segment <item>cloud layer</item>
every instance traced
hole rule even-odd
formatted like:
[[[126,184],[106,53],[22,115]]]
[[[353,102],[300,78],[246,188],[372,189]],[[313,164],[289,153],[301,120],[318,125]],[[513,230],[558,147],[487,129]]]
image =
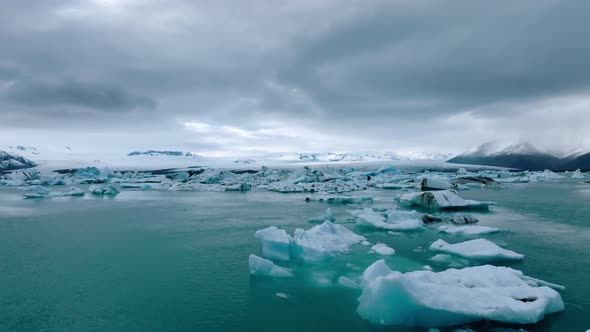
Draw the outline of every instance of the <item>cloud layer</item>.
[[[1,144],[62,144],[71,140],[82,149],[121,150],[148,148],[174,148],[213,154],[238,154],[274,151],[418,150],[459,151],[493,138],[508,141],[528,139],[550,149],[571,149],[590,145],[590,136],[583,123],[590,123],[590,44],[584,36],[590,27],[585,15],[590,9],[587,1],[527,0],[509,4],[479,1],[364,1],[308,0],[286,2],[251,0],[238,2],[173,0],[65,0],[29,1],[5,0],[0,16],[0,113]],[[85,135],[96,139],[71,139]]]

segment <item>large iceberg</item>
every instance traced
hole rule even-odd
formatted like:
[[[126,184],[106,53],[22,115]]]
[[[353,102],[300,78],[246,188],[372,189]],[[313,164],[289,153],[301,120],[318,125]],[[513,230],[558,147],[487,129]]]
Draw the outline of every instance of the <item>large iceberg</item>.
[[[440,252],[457,255],[465,258],[483,261],[492,260],[520,260],[524,258],[524,255],[500,247],[488,240],[484,239],[477,239],[454,244],[450,244],[441,239],[439,239],[430,246],[430,251]]]
[[[292,272],[288,269],[276,265],[271,261],[267,259],[251,254],[249,257],[249,264],[250,274],[254,276],[265,277],[289,277],[293,276]]]
[[[370,266],[363,275],[362,287],[363,291],[359,299],[358,314],[373,323],[383,325],[399,325],[429,327],[451,326],[486,320],[518,324],[529,324],[539,322],[546,315],[564,310],[564,303],[559,293],[553,289],[543,286],[527,277],[520,271],[505,267],[499,267],[488,265],[459,269],[451,269],[437,273],[430,271],[416,271],[403,274],[389,269],[382,260]]]
[[[443,190],[439,191],[430,191],[410,193],[402,195],[397,200],[402,204],[413,206],[419,206],[428,210],[447,209],[488,209],[490,205],[495,204],[492,202],[483,202],[472,200],[466,200],[460,197],[455,190]]]

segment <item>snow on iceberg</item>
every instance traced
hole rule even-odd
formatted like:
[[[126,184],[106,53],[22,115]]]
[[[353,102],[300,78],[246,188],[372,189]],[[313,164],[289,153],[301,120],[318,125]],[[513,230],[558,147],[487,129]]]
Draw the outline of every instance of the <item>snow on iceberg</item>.
[[[460,256],[465,258],[483,261],[496,260],[520,260],[524,258],[524,255],[500,247],[488,240],[484,239],[477,239],[454,244],[450,244],[441,239],[439,239],[430,246],[430,251],[441,252]]]
[[[312,262],[319,262],[327,260],[338,254],[344,254],[349,252],[349,246],[355,244],[360,243],[366,240],[363,236],[358,235],[341,225],[336,225],[329,221],[325,221],[323,224],[315,226],[308,230],[296,229],[292,241],[292,256],[303,261]]]
[[[451,234],[466,235],[474,235],[487,234],[494,233],[499,231],[499,229],[491,227],[483,226],[454,226],[444,225],[439,227],[439,230],[445,233]]]
[[[254,276],[265,277],[289,277],[293,276],[292,272],[288,269],[276,265],[271,261],[267,259],[251,254],[249,257],[249,264],[250,274]]]
[[[371,247],[371,251],[370,252],[386,256],[393,255],[395,254],[395,250],[393,248],[389,247],[385,244],[381,243],[378,243]]]
[[[272,226],[267,228],[260,230],[255,233],[256,238],[262,241],[262,247],[263,256],[270,259],[283,260],[290,260],[290,243],[291,239],[285,230],[280,229],[274,226]]]
[[[466,200],[460,197],[455,190],[444,190],[440,191],[430,191],[410,193],[402,195],[397,199],[401,204],[413,206],[419,206],[428,210],[447,209],[488,209],[490,205],[495,204],[492,202],[483,202],[472,200]]]
[[[564,310],[564,303],[559,293],[551,288],[534,283],[520,271],[505,267],[499,267],[488,265],[459,269],[451,269],[437,273],[425,270],[405,273],[391,272],[382,259],[370,266],[363,274],[363,292],[359,298],[358,315],[374,324],[430,327],[435,326],[440,327],[457,325],[486,320],[518,324],[529,324],[539,322],[546,315]]]

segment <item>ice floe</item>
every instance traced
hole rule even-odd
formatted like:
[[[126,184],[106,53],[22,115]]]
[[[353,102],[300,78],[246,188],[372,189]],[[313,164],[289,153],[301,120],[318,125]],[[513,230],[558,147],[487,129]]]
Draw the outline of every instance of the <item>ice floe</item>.
[[[520,260],[524,258],[524,255],[500,247],[491,241],[484,239],[476,239],[454,244],[450,244],[440,238],[429,247],[431,251],[447,253],[467,258],[481,261],[502,260]]]
[[[439,226],[439,230],[445,233],[451,234],[468,235],[477,235],[494,233],[499,231],[499,229],[491,227],[485,226],[474,226],[476,225],[468,226],[458,226],[442,225],[444,226]]]

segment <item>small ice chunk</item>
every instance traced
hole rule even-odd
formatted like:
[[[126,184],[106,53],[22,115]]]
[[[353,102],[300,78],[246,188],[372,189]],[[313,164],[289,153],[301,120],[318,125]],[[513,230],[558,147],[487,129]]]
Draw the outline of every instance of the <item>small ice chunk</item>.
[[[256,238],[262,241],[263,249],[262,247],[263,256],[270,259],[283,260],[290,260],[290,237],[285,230],[280,229],[274,226],[272,226],[267,228],[260,230],[255,233]]]
[[[337,219],[333,217],[331,208],[327,208],[324,214],[323,215],[309,218],[308,221],[311,223],[322,223],[327,220],[333,222]]]
[[[114,196],[118,194],[120,192],[115,187],[111,186],[103,186],[95,184],[96,185],[90,185],[89,190],[93,195],[102,196],[102,195],[109,196]]]
[[[253,254],[249,255],[249,264],[250,274],[254,276],[267,277],[291,277],[293,274],[289,269],[277,266],[271,261]]]
[[[385,255],[385,256],[389,255],[393,255],[395,254],[395,250],[394,249],[389,247],[385,244],[381,243],[378,243],[371,247],[371,252],[381,255]]]
[[[490,241],[485,239],[477,239],[454,244],[450,244],[441,239],[439,239],[430,246],[430,250],[457,255],[465,258],[483,261],[490,260],[520,260],[524,258],[524,255],[502,248]]]
[[[358,288],[358,286],[354,281],[349,278],[342,276],[340,276],[337,280],[338,285],[342,286],[346,288],[354,288],[354,289]]]
[[[57,193],[53,193],[52,195],[55,196],[84,196],[85,194],[86,193],[82,190],[76,187],[71,187],[69,190],[69,191]]]
[[[478,219],[470,215],[461,215],[457,216],[454,216],[449,219],[450,222],[454,224],[461,225],[476,223],[479,221]]]
[[[277,292],[279,293],[275,293],[275,297],[276,296],[280,298],[287,299],[288,297],[289,296],[285,293]]]
[[[551,288],[530,286],[522,272],[505,267],[487,265],[460,269],[451,269],[437,273],[423,270],[405,273],[393,272],[387,273],[388,267],[382,262],[378,269],[371,265],[363,275],[363,291],[360,297],[357,311],[361,317],[375,324],[432,327],[452,326],[485,320],[517,324],[530,324],[538,322],[546,315],[564,310],[564,303],[559,293]],[[374,273],[376,269],[381,273]],[[365,278],[365,274],[371,277]]]
[[[499,231],[499,229],[491,227],[483,226],[454,226],[444,225],[439,227],[442,232],[450,234],[469,235],[477,235],[494,233]]]
[[[424,270],[431,271],[433,270],[431,266],[427,265],[424,265],[423,268]]]

